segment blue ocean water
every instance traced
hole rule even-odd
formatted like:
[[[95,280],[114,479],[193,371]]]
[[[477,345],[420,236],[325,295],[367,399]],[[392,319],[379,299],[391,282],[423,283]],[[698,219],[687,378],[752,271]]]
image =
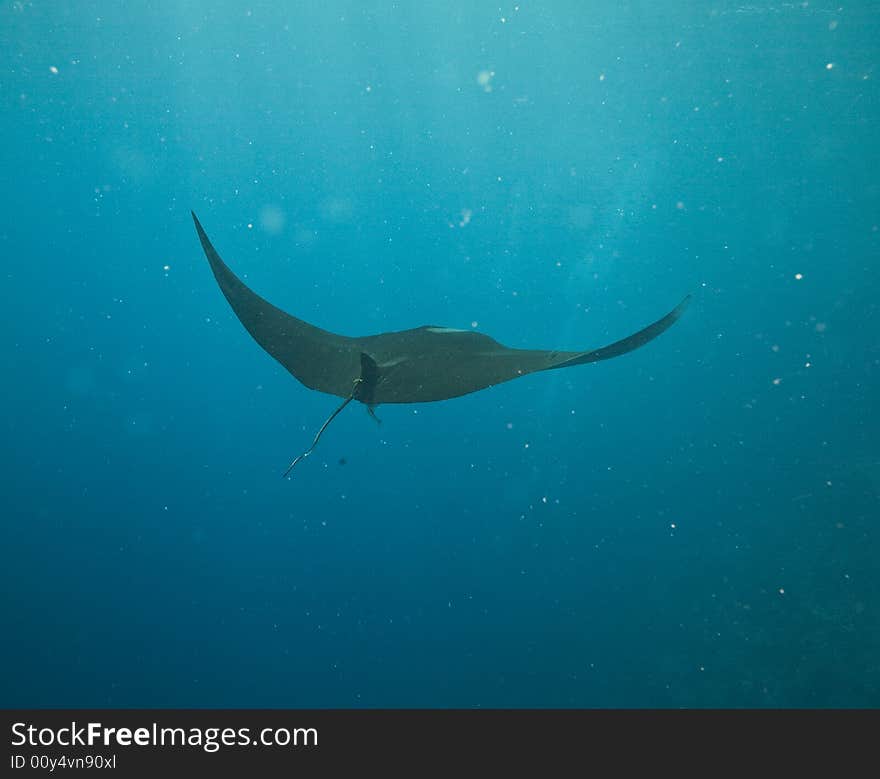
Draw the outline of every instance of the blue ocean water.
[[[875,3],[461,2],[19,2],[0,6],[2,338],[2,624],[0,706],[407,707],[880,706],[880,458],[878,312],[880,241],[880,10]],[[193,208],[226,261],[258,292],[295,315],[338,333],[362,335],[429,324],[480,330],[513,347],[588,349],[622,338],[661,316],[689,292],[695,299],[680,323],[643,349],[604,363],[534,375],[449,402],[379,408],[380,427],[359,407],[348,407],[289,481],[279,476],[339,401],[302,387],[250,339],[217,288],[192,228]]]

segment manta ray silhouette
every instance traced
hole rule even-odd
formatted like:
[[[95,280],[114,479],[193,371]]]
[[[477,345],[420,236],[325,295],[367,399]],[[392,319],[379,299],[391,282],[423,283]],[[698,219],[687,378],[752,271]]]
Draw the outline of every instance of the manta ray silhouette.
[[[253,292],[231,271],[214,248],[194,212],[192,216],[199,239],[220,288],[240,321],[257,343],[306,387],[345,398],[317,432],[311,446],[292,461],[282,476],[287,476],[295,465],[310,455],[326,428],[348,403],[355,399],[366,405],[371,415],[378,404],[432,402],[457,397],[539,371],[564,368],[612,358],[641,347],[668,329],[681,315],[690,298],[689,294],[668,314],[638,332],[609,345],[586,351],[532,350],[508,348],[484,334],[429,325],[407,330],[359,337],[349,337],[328,332],[284,312]]]

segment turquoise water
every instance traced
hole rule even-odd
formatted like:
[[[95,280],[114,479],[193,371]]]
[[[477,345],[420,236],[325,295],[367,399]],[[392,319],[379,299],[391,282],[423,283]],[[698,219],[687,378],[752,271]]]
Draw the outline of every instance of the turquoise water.
[[[3,333],[2,706],[515,706],[877,706],[880,702],[880,459],[878,315],[880,10],[875,4],[465,3],[20,2],[0,6]],[[274,304],[332,331],[360,335],[430,324],[481,331],[512,347],[592,349],[641,329],[693,292],[692,307],[671,330],[637,352],[593,365],[534,375],[449,402],[378,408],[381,427],[355,404],[340,415],[290,481],[279,476],[339,401],[302,387],[251,340],[216,287],[193,229],[194,209],[227,263]]]

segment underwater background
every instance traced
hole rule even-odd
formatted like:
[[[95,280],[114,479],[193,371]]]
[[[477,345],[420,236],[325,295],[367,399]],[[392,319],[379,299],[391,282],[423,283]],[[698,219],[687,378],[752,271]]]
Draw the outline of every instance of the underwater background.
[[[0,7],[3,337],[0,705],[7,707],[869,707],[880,706],[880,359],[878,310],[880,242],[880,8],[876,3],[462,2],[5,2]],[[289,481],[279,476],[339,401],[304,388],[252,341],[217,288],[192,227],[192,208],[229,266],[275,305],[326,329],[355,336],[428,324],[478,330],[516,348],[592,349],[631,334],[694,294],[683,319],[649,346],[607,362],[530,376],[455,400],[378,408],[379,426],[355,403],[341,414]]]

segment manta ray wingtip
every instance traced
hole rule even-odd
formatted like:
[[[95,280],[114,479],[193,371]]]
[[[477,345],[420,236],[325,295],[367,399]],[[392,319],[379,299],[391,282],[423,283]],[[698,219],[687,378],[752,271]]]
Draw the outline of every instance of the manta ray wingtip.
[[[693,297],[693,293],[688,293],[676,307],[673,311],[677,318],[681,316],[684,311],[689,305]]]

